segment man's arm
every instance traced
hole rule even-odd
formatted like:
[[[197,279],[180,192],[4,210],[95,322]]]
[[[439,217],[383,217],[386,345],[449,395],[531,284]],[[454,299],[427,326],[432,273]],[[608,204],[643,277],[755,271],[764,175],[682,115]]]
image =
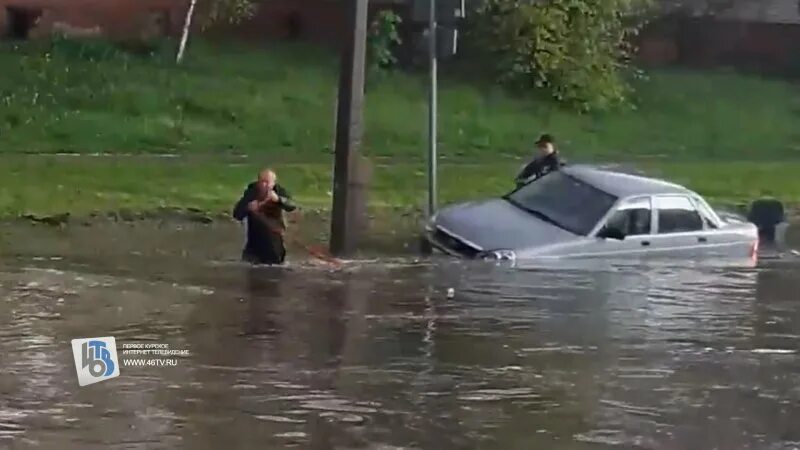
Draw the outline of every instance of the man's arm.
[[[540,158],[536,158],[528,163],[516,177],[517,180],[525,180],[529,178],[535,174],[540,174],[542,169]]]
[[[290,212],[296,210],[297,206],[288,191],[280,185],[275,185],[275,191],[279,198],[278,203],[283,210]]]
[[[247,187],[238,201],[233,208],[232,215],[236,220],[241,221],[247,216],[248,212],[248,203],[255,199],[255,187],[254,183],[250,183]]]
[[[553,153],[549,159],[548,160],[548,171],[554,171],[559,170],[562,165],[560,158],[558,154],[559,153]]]

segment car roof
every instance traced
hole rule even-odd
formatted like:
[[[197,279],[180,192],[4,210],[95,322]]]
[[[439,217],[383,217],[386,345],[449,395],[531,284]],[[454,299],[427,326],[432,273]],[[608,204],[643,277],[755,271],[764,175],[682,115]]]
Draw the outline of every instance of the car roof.
[[[685,194],[693,195],[694,193],[688,189],[677,184],[661,180],[614,170],[603,169],[598,167],[585,165],[574,165],[561,168],[564,172],[605,192],[620,198],[624,198],[640,195]]]

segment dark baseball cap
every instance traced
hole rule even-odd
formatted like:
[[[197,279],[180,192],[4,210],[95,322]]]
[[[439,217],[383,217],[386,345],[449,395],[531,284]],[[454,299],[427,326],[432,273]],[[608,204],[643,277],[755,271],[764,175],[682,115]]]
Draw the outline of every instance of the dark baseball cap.
[[[549,134],[542,134],[536,142],[535,144],[538,145],[549,143],[552,144],[554,143],[554,138]]]

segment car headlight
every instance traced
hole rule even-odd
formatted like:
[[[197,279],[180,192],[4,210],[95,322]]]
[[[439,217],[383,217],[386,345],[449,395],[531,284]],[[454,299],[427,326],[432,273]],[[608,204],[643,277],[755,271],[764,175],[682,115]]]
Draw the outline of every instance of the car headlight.
[[[516,253],[511,250],[496,250],[484,252],[480,254],[481,258],[485,260],[508,261],[512,261],[516,260]]]

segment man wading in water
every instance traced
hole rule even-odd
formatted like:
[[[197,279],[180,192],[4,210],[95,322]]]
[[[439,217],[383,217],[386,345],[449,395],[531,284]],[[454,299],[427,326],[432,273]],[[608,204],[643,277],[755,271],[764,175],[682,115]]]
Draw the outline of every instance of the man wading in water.
[[[233,209],[233,216],[236,220],[241,221],[247,218],[247,241],[242,253],[242,260],[252,263],[276,265],[284,262],[286,254],[283,236],[286,229],[286,225],[283,216],[283,211],[291,212],[297,208],[286,189],[278,184],[275,172],[269,169],[264,169],[259,173],[257,181],[250,183]]]

